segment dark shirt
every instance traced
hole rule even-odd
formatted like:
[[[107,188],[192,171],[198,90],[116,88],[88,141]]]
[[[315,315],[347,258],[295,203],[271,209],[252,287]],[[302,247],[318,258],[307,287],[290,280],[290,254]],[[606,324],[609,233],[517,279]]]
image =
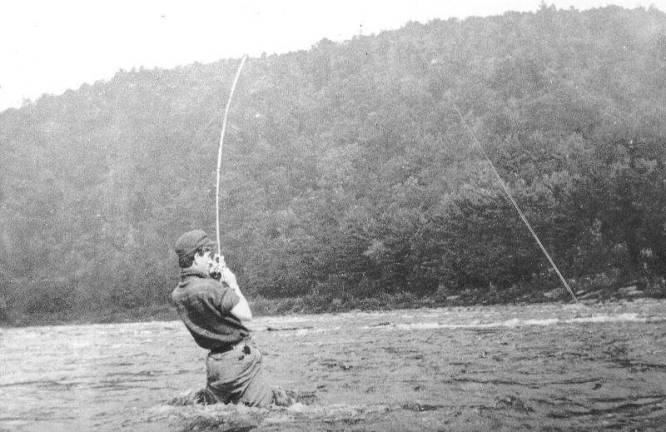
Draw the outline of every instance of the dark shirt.
[[[171,295],[173,301],[182,320],[198,345],[209,350],[223,350],[239,342],[249,336],[249,331],[238,318],[231,314],[230,310],[239,303],[240,299],[236,293],[225,283],[215,280],[208,275],[194,270],[181,270],[181,280]]]

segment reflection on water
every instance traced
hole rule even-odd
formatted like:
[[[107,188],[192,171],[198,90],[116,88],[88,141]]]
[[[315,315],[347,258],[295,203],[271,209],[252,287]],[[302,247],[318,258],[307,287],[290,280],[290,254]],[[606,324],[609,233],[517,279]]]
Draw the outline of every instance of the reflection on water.
[[[666,420],[666,324],[665,301],[639,301],[586,307],[573,305],[541,305],[436,309],[258,318],[252,324],[256,339],[263,349],[265,366],[276,385],[315,396],[314,403],[270,410],[231,406],[176,405],[168,402],[205,385],[205,351],[197,347],[180,322],[89,325],[3,329],[0,334],[0,431],[85,430],[111,431],[222,430],[483,430],[572,429],[663,430]]]

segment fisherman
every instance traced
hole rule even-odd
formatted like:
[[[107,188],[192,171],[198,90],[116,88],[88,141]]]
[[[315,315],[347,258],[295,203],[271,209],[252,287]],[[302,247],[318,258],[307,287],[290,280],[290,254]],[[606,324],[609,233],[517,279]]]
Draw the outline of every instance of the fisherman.
[[[264,407],[271,404],[288,405],[293,402],[283,389],[269,387],[262,370],[262,355],[244,323],[253,318],[248,302],[238,286],[235,275],[224,263],[223,258],[214,253],[215,243],[210,240],[204,231],[197,229],[185,233],[176,241],[175,250],[178,256],[181,280],[171,295],[180,317],[198,345],[210,351],[206,359],[207,381],[206,389],[197,393],[195,398],[204,403],[241,403],[249,406]]]

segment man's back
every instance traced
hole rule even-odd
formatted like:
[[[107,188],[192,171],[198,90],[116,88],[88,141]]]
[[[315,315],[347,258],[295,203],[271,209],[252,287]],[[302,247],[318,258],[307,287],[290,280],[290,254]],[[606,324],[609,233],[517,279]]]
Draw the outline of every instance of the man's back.
[[[209,350],[222,350],[243,340],[249,335],[249,330],[230,311],[239,301],[239,297],[225,284],[211,278],[206,274],[196,271],[182,270],[181,275],[181,280],[171,295],[173,301],[181,318],[198,345]]]

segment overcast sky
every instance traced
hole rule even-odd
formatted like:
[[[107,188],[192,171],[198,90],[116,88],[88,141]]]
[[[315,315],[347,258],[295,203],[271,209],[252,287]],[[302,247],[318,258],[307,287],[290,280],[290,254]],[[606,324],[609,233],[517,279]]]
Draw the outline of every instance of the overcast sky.
[[[425,22],[439,18],[497,15],[509,10],[535,11],[542,0],[325,0],[189,0],[185,1],[165,0],[3,0],[0,4],[0,109],[20,105],[23,99],[35,99],[44,93],[59,94],[69,88],[78,88],[82,83],[111,78],[117,70],[138,67],[171,67],[199,61],[204,63],[247,54],[257,56],[264,52],[269,54],[309,48],[324,37],[340,42],[359,34],[367,35],[400,27],[409,21]],[[665,12],[666,0],[581,0],[575,1],[553,0],[545,2],[561,8],[574,7],[581,10],[613,4],[630,8],[654,6]]]

